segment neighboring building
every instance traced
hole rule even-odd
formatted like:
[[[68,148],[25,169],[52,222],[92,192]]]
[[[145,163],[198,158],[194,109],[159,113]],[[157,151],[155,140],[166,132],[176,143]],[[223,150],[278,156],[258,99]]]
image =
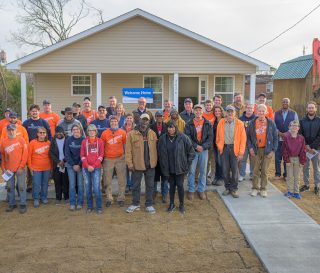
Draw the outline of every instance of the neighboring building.
[[[282,98],[286,97],[290,98],[291,102],[291,107],[298,112],[299,116],[305,115],[306,103],[311,100],[316,100],[320,105],[319,92],[313,92],[312,87],[312,72],[313,60],[312,55],[304,55],[296,58],[285,62],[281,64],[276,72],[272,78],[273,80],[273,96],[272,100],[274,109],[277,109],[281,107]]]
[[[22,113],[26,113],[26,104],[24,98],[24,92],[25,73],[34,73],[35,103],[41,103],[45,98],[51,100],[54,111],[58,112],[67,105],[71,105],[75,101],[81,102],[84,96],[90,96],[94,107],[102,103],[106,103],[109,96],[114,95],[122,102],[122,88],[135,87],[149,87],[154,88],[154,103],[148,106],[153,110],[162,109],[164,99],[171,99],[177,107],[187,97],[191,97],[195,103],[203,102],[208,98],[212,98],[215,93],[223,96],[225,103],[231,103],[234,90],[244,93],[244,75],[251,74],[254,78],[257,71],[270,70],[269,65],[251,57],[139,9],[136,9],[104,23],[75,35],[65,40],[31,54],[8,64],[8,69],[16,69],[21,71],[22,89]],[[127,113],[135,108],[137,104],[125,104]]]
[[[270,100],[272,100],[273,85],[272,79],[272,75],[265,75],[260,74],[256,75],[255,97],[256,100],[257,98],[257,97],[260,93],[264,93],[267,95],[267,99]],[[247,75],[245,77],[245,96],[244,96],[246,100],[249,100],[250,96],[250,77],[251,76]]]

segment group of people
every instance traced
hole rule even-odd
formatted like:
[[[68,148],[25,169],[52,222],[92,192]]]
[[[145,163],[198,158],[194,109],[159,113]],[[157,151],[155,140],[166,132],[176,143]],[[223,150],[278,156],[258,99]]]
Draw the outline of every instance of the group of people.
[[[96,111],[92,109],[89,96],[84,98],[83,107],[77,102],[61,111],[63,118],[53,112],[50,101],[44,99],[42,113],[39,105],[31,105],[29,109],[30,117],[22,123],[11,109],[5,109],[5,118],[0,121],[0,146],[2,162],[1,166],[7,182],[8,213],[16,209],[15,192],[20,196],[19,213],[26,213],[26,193],[32,191],[33,203],[35,208],[48,203],[48,184],[50,177],[54,180],[57,206],[64,200],[68,204],[71,211],[82,209],[84,204],[84,188],[86,194],[87,214],[94,210],[93,194],[95,202],[95,209],[98,214],[102,213],[102,193],[106,194],[105,207],[114,205],[112,181],[116,174],[119,191],[116,198],[117,205],[123,208],[127,192],[132,192],[132,204],[125,210],[130,213],[140,209],[141,180],[144,175],[145,187],[145,210],[152,214],[156,212],[154,205],[157,195],[158,182],[161,182],[161,201],[166,204],[169,193],[168,213],[175,210],[175,192],[178,191],[180,213],[185,213],[184,196],[184,180],[187,175],[187,200],[193,200],[195,191],[201,200],[206,199],[206,185],[225,186],[223,194],[238,198],[238,183],[245,179],[247,160],[250,159],[250,176],[253,180],[251,195],[267,197],[268,167],[274,155],[276,168],[275,179],[281,178],[281,161],[284,161],[284,176],[287,180],[288,188],[286,195],[290,197],[301,198],[300,192],[309,190],[309,161],[313,163],[315,183],[315,193],[319,194],[320,173],[318,152],[320,144],[320,118],[316,116],[317,104],[310,101],[307,106],[307,115],[299,122],[297,113],[289,107],[291,101],[287,98],[282,99],[282,108],[274,113],[271,107],[266,104],[266,94],[259,94],[258,104],[244,104],[242,94],[234,93],[234,103],[222,108],[222,96],[215,95],[213,100],[206,100],[204,105],[198,104],[194,105],[190,97],[184,100],[184,110],[179,114],[170,101],[165,100],[163,111],[157,111],[154,116],[146,107],[146,99],[142,97],[138,99],[138,108],[131,113],[126,113],[123,104],[118,103],[114,95],[108,98],[109,107],[100,105]],[[299,173],[303,164],[304,184],[299,190]]]

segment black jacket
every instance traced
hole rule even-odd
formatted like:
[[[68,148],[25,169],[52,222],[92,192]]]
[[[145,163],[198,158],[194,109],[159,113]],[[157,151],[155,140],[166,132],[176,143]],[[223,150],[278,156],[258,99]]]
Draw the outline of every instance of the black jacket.
[[[77,115],[79,116],[74,116],[74,118],[78,120],[78,122],[79,120],[83,128],[84,132],[83,136],[84,135],[85,136],[87,132],[86,133],[88,125],[87,120],[82,114]]]
[[[311,119],[307,116],[300,121],[300,134],[304,136],[306,144],[307,145],[309,145],[311,149],[314,149],[319,150],[320,142],[320,118],[316,116],[314,119]]]
[[[192,162],[195,157],[195,151],[189,138],[185,134],[181,133],[177,133],[176,146],[175,153],[174,157],[175,157],[175,175],[184,174],[188,174],[190,166]],[[164,177],[169,177],[169,165],[167,145],[168,138],[168,134],[163,134],[160,138],[158,142],[158,153],[159,161],[162,173]]]
[[[159,134],[157,129],[157,125],[158,124],[154,123],[150,125],[150,129],[151,129],[156,133],[157,137],[157,139],[161,138],[159,137],[166,133],[166,125],[163,121],[162,123],[162,129],[160,135]]]
[[[201,141],[199,142],[197,138],[197,134],[195,125],[194,124],[193,120],[191,120],[186,124],[185,129],[185,133],[190,139],[195,150],[198,145],[202,146],[204,150],[206,150],[210,149],[213,145],[213,130],[212,126],[210,122],[204,118],[204,122],[202,130]]]
[[[56,135],[52,140],[50,146],[49,153],[51,158],[53,162],[53,169],[55,169],[56,168],[58,163],[60,162],[59,157],[59,151],[58,146],[56,140]],[[67,136],[65,136],[64,146],[63,150],[65,151],[66,142],[67,138]],[[63,160],[66,162],[66,159]]]

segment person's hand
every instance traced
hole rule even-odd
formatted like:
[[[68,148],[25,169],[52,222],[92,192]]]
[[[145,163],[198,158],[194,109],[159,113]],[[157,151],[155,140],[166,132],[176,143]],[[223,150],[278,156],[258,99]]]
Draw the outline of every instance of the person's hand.
[[[312,154],[316,154],[316,150],[315,149],[311,149],[308,151]]]
[[[289,162],[290,163],[286,163],[286,166],[290,166],[293,165]]]
[[[128,170],[132,172],[134,171],[134,167],[133,166],[129,167],[128,165]]]
[[[201,153],[203,151],[203,147],[198,145],[196,148],[197,151]]]
[[[274,154],[274,152],[272,150],[267,156],[268,158],[272,158]]]
[[[312,150],[309,145],[306,145],[305,147],[307,152],[310,152]]]
[[[254,149],[252,148],[251,147],[249,151],[251,156],[255,156]]]
[[[64,168],[65,163],[62,159],[58,164],[58,166],[61,166],[59,167]]]
[[[75,172],[79,172],[81,168],[80,167],[79,165],[75,165],[74,164],[73,169]]]
[[[305,164],[300,164],[301,169],[304,165]]]
[[[17,170],[17,174],[20,175],[23,173],[24,169],[20,168]]]
[[[89,172],[93,172],[94,171],[94,167],[90,166],[88,166],[88,170]]]
[[[33,175],[33,170],[30,169],[30,173],[32,177]]]
[[[239,155],[237,158],[239,162],[240,161],[243,159],[243,155]]]

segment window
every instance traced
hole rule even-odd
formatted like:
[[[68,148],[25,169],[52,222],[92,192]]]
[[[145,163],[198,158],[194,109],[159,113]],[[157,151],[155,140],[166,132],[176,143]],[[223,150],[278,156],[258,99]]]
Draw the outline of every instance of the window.
[[[86,95],[91,95],[91,86],[92,82],[91,79],[91,75],[72,75],[71,79],[72,83],[72,95],[81,95],[79,96]]]
[[[147,108],[152,109],[162,109],[163,103],[163,76],[144,76],[144,88],[153,88],[154,92],[153,93],[153,103],[147,103]]]
[[[273,84],[274,83],[270,82],[266,84],[266,93],[272,93],[273,91]]]
[[[234,77],[230,76],[219,76],[215,77],[215,82],[214,91],[215,95],[221,95],[223,100],[223,105],[228,105],[232,103],[233,102],[234,86]]]

